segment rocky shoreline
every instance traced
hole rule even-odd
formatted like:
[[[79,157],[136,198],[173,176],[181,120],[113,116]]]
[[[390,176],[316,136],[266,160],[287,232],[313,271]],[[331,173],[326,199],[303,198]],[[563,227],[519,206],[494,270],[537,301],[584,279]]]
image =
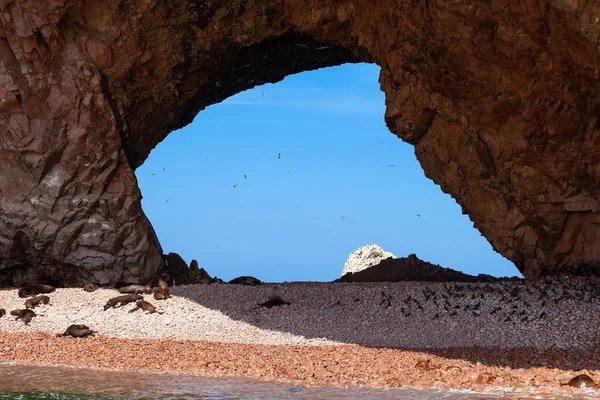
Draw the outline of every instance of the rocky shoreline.
[[[600,383],[600,337],[597,332],[597,316],[600,310],[600,284],[596,280],[571,278],[558,284],[512,281],[476,284],[411,282],[383,283],[267,283],[254,287],[222,284],[176,286],[171,289],[173,298],[160,302],[147,297],[163,314],[149,314],[142,311],[130,312],[134,305],[103,311],[102,307],[109,298],[119,295],[116,290],[102,289],[89,293],[77,288],[59,289],[50,294],[50,304],[36,307],[37,316],[27,325],[7,315],[0,319],[0,361],[34,362],[120,370],[143,370],[177,372],[202,376],[237,376],[320,385],[359,385],[373,387],[429,387],[483,390],[495,387],[541,395],[557,390],[580,391],[564,385],[575,376],[583,373]],[[55,337],[71,324],[86,324],[99,334],[85,339]],[[16,290],[1,290],[0,307],[9,311],[24,306]],[[274,294],[291,304],[269,308],[257,306]]]

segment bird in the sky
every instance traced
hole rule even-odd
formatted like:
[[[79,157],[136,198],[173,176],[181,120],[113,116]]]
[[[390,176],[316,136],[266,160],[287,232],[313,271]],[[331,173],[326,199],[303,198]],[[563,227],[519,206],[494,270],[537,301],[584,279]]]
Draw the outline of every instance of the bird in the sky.
[[[288,174],[292,173],[291,172],[291,170],[288,170]]]
[[[278,153],[277,158],[280,159],[281,155],[282,154]]]
[[[167,198],[164,200],[168,202],[169,200],[169,198]]]
[[[421,215],[420,214],[416,214],[416,216],[420,218]]]
[[[234,183],[233,188],[236,188],[237,184],[235,184]]]
[[[245,173],[244,175],[244,179],[246,179],[247,175]]]
[[[151,176],[154,176],[156,174],[154,173],[150,173]]]
[[[163,166],[163,169],[162,167],[163,171],[167,171],[166,170]]]
[[[265,93],[263,92],[261,93],[262,97],[265,97]]]
[[[389,164],[385,166],[391,167],[395,167],[395,164]]]
[[[345,221],[346,220],[345,217],[342,216],[341,219],[341,221]]]
[[[205,155],[205,159],[208,158],[208,155]]]

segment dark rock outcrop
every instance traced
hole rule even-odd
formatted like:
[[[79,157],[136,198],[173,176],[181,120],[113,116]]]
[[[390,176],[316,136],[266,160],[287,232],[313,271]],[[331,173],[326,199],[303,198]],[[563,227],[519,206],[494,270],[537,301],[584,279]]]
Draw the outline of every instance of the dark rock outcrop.
[[[155,146],[173,130],[188,124],[200,110],[243,90],[299,72],[351,62],[374,62],[381,66],[380,85],[386,96],[386,124],[394,134],[415,146],[415,152],[427,176],[455,198],[496,251],[511,259],[527,278],[562,273],[598,273],[600,261],[600,154],[598,142],[600,135],[600,3],[594,0],[568,1],[497,0],[488,2],[419,0],[408,2],[360,0],[217,0],[199,1],[63,0],[57,1],[7,0],[0,3],[0,274],[6,283],[42,280],[51,277],[67,284],[129,282],[141,283],[153,278],[162,264],[160,245],[140,206],[141,197],[133,170],[141,164]]]
[[[390,258],[383,260],[378,264],[358,272],[345,274],[334,282],[389,282],[412,281],[437,282],[491,282],[500,280],[501,279],[482,274],[475,276],[467,274],[448,268],[446,268],[420,260],[414,253],[405,258]]]

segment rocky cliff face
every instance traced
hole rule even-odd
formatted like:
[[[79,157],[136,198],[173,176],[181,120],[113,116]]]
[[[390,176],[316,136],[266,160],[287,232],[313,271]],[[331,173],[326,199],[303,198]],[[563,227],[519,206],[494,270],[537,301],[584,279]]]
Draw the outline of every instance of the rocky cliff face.
[[[279,80],[292,73],[350,62],[374,62],[381,66],[380,85],[386,96],[386,123],[394,134],[413,145],[426,174],[454,197],[495,249],[513,261],[527,278],[560,273],[599,273],[600,257],[600,141],[600,3],[593,0],[392,1],[388,0],[170,0],[0,0],[0,270],[6,283],[49,277],[62,282],[140,280],[151,278],[162,262],[158,243],[140,206],[140,194],[133,171],[168,133],[189,123],[202,108],[256,85]]]

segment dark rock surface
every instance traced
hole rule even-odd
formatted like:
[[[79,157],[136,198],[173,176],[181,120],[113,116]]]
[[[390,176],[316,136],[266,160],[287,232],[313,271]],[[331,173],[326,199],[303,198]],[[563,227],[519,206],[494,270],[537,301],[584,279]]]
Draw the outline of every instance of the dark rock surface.
[[[6,0],[0,2],[0,270],[1,284],[37,283],[51,278],[69,286],[92,281],[102,285],[119,281],[145,282],[153,278],[162,265],[160,245],[141,208],[141,196],[133,171],[170,132],[189,123],[199,111],[234,94],[263,83],[279,81],[289,74],[350,62],[374,62],[381,66],[380,85],[386,96],[385,120],[392,133],[412,144],[426,175],[454,198],[496,250],[514,262],[528,279],[562,273],[599,274],[600,258],[600,152],[598,146],[600,134],[600,3],[594,0],[564,1],[497,0],[489,2],[456,1],[286,0],[133,1],[129,0]]]
[[[446,268],[420,260],[414,253],[405,258],[389,258],[382,261],[378,264],[361,271],[354,273],[348,273],[334,281],[337,282],[389,282],[412,281],[439,282],[491,282],[500,280],[501,279],[482,274],[475,276],[467,274],[448,268]]]

